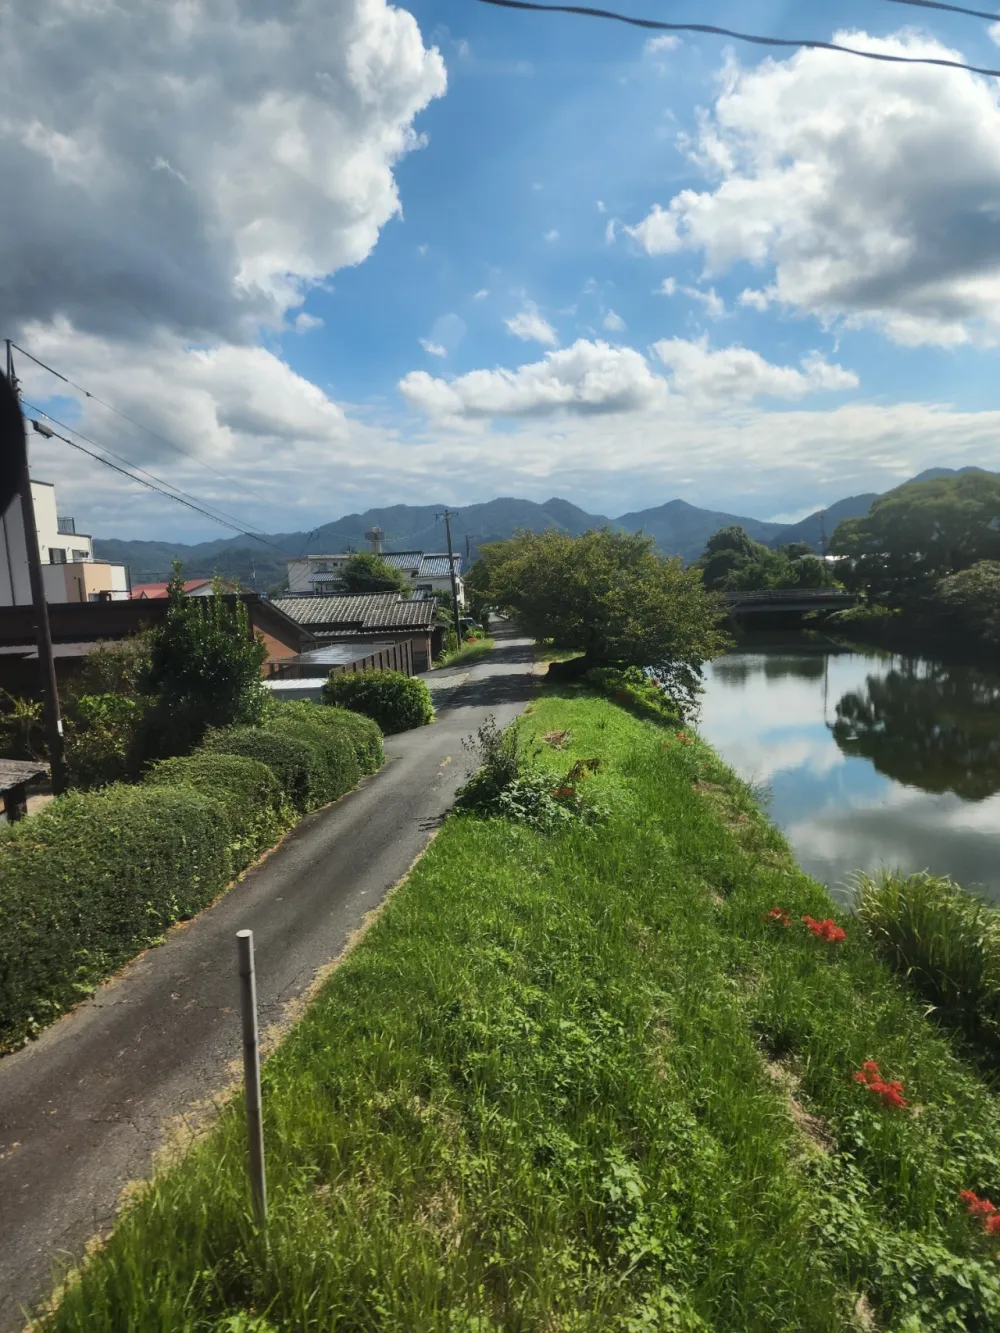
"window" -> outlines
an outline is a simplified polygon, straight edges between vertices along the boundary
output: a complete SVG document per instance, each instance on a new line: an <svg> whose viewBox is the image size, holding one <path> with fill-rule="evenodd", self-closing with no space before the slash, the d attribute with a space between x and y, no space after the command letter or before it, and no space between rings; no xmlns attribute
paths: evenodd
<svg viewBox="0 0 1000 1333"><path fill-rule="evenodd" d="M85 550L72 550L71 557L73 562L83 562L89 560L89 553Z"/></svg>
<svg viewBox="0 0 1000 1333"><path fill-rule="evenodd" d="M66 552L65 548L49 548L50 564L66 564Z"/></svg>

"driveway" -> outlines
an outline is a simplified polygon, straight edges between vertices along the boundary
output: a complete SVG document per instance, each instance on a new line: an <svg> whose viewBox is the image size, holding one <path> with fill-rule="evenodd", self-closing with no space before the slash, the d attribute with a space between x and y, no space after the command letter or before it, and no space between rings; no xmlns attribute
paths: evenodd
<svg viewBox="0 0 1000 1333"><path fill-rule="evenodd" d="M147 952L29 1046L0 1061L0 1333L21 1328L20 1312L50 1293L56 1260L74 1262L93 1235L108 1231L126 1184L149 1176L155 1152L193 1123L231 1083L241 1052L234 934L243 927L254 930L261 1028L287 1026L309 989L428 842L467 771L461 743L491 713L504 725L521 711L531 692L531 641L500 635L496 650L479 664L437 671L426 677L440 711L436 724L386 740L387 766L335 805L305 818L270 856L214 906L170 932L163 946Z"/></svg>

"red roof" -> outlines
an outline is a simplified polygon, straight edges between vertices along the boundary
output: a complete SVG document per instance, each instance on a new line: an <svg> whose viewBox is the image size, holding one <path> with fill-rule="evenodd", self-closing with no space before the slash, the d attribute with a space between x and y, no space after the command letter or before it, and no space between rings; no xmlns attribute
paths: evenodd
<svg viewBox="0 0 1000 1333"><path fill-rule="evenodd" d="M133 599L167 598L169 585L166 581L156 583L136 584L132 586L131 595ZM185 593L191 593L212 583L211 579L198 579L185 581L183 586Z"/></svg>

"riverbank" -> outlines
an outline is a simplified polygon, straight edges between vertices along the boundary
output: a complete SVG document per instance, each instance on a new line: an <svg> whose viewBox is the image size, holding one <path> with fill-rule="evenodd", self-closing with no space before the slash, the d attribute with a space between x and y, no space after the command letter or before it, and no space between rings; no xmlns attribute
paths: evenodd
<svg viewBox="0 0 1000 1333"><path fill-rule="evenodd" d="M744 786L698 738L638 720L611 701L574 690L541 698L524 723L554 781L588 760L580 792L608 810L605 823L543 835L508 821L453 818L265 1070L265 1116L272 1214L267 1246L251 1224L239 1106L229 1108L216 1131L139 1200L45 1325L50 1330L375 1328L759 1331L994 1329L1000 1322L998 1245L960 1201L960 1190L1000 1199L997 1101L869 946L857 922L823 925L834 912L826 891L802 874Z"/></svg>

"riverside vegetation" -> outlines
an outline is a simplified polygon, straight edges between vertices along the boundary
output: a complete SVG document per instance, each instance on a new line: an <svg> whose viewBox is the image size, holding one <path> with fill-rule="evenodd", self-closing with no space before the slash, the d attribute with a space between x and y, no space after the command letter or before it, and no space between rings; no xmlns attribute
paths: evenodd
<svg viewBox="0 0 1000 1333"><path fill-rule="evenodd" d="M600 815L536 822L491 808L456 813L263 1071L271 1219L266 1239L255 1226L246 1179L242 1109L237 1099L181 1164L157 1177L41 1323L50 1333L144 1329L266 1333L270 1330L646 1330L819 1333L848 1329L984 1333L1000 1326L1000 1272L995 1201L1000 1201L1000 1113L990 1084L967 1063L870 939L863 920L836 917L826 891L802 874L747 789L686 726L647 720L578 684L539 699L497 761L518 775L527 752L552 793Z"/></svg>

